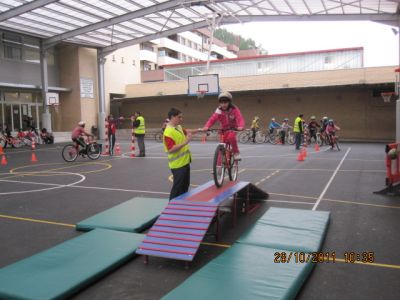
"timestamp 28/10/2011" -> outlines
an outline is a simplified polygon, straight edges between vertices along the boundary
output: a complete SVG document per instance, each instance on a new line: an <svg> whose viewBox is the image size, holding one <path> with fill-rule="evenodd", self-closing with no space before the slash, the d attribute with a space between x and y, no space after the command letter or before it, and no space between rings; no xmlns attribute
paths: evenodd
<svg viewBox="0 0 400 300"><path fill-rule="evenodd" d="M274 263L288 263L292 262L297 263L336 263L336 261L339 261L347 263L354 263L358 262L367 263L374 263L374 252L355 252L351 251L347 252L344 252L344 259L338 259L335 251L329 252L305 252L281 251L274 253Z"/></svg>

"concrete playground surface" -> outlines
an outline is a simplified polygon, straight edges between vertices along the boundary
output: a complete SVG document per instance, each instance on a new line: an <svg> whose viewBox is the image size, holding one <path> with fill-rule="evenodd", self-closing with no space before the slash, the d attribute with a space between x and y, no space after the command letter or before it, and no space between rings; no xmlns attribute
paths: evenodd
<svg viewBox="0 0 400 300"><path fill-rule="evenodd" d="M400 198L372 193L384 188L386 174L384 144L360 143L341 143L341 151L331 150L326 146L317 151L312 146L307 148L307 155L304 161L297 161L298 152L290 145L250 144L240 144L242 159L240 163L239 180L248 181L270 194L269 200L263 202L260 208L248 215L240 214L234 228L230 214L222 218L222 228L220 240L216 242L214 236L206 236L195 259L187 270L181 261L151 257L148 266L143 263L143 257L138 256L75 295L71 299L159 299L181 283L192 274L225 250L270 207L282 207L331 211L331 220L322 251L330 254L335 253L336 261L317 264L296 299L400 299L400 287L398 280L400 273L400 257L398 253L400 238L398 227L400 216ZM146 139L146 158L130 158L130 142L124 139L120 144L122 154L113 156L104 155L95 161L80 157L75 163L65 163L61 156L63 144L39 145L35 153L39 162L31 163L31 149L5 149L6 165L0 165L0 268L47 249L82 234L75 230L75 224L80 221L135 197L167 198L171 187L171 176L162 144ZM216 141L207 142L193 141L191 145L193 160L191 167L191 183L194 188L212 179L211 167ZM360 261L349 262L349 257L371 255L374 262L364 263Z"/></svg>

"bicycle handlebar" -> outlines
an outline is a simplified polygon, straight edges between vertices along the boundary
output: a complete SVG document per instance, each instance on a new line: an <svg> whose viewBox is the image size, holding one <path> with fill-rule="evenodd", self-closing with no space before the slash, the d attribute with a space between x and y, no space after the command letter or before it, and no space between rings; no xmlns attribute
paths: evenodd
<svg viewBox="0 0 400 300"><path fill-rule="evenodd" d="M224 132L231 131L237 132L241 131L236 128L224 129L220 129L212 128L210 129L209 129L205 131L201 130L204 132Z"/></svg>

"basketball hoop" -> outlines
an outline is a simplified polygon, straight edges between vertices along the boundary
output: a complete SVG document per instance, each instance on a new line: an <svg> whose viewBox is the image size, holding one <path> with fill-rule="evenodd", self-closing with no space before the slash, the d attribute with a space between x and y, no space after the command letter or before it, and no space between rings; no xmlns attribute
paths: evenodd
<svg viewBox="0 0 400 300"><path fill-rule="evenodd" d="M203 99L205 97L206 91L197 91L197 98L199 99Z"/></svg>
<svg viewBox="0 0 400 300"><path fill-rule="evenodd" d="M52 104L54 105L50 105L54 108L55 113L57 113L58 115L59 111L59 105Z"/></svg>
<svg viewBox="0 0 400 300"><path fill-rule="evenodd" d="M395 93L391 92L382 92L381 95L384 101L384 103L390 103L390 101L392 97L392 95Z"/></svg>

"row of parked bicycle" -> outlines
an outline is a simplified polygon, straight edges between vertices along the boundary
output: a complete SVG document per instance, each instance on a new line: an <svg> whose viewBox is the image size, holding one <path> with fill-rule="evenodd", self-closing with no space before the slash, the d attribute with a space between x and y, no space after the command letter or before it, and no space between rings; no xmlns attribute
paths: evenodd
<svg viewBox="0 0 400 300"><path fill-rule="evenodd" d="M295 134L289 130L284 133L279 129L272 132L263 130L258 130L255 135L254 142L259 144L266 143L270 143L274 145L279 144L287 144L291 145L295 144ZM303 136L303 141L305 140L307 143L309 145L313 143L320 145L318 146L327 145L331 145L325 133L317 132L315 134L305 133ZM238 134L238 141L241 143L248 143L253 142L253 133L250 128ZM337 135L335 139L338 139Z"/></svg>
<svg viewBox="0 0 400 300"><path fill-rule="evenodd" d="M37 134L33 131L27 131L25 132L18 132L17 136L15 137L9 134L5 134L2 132L0 132L0 144L4 149L8 146L14 148L19 148L24 146L31 147L33 140L37 144L50 144L54 143L54 138L51 134L46 131L39 134Z"/></svg>

